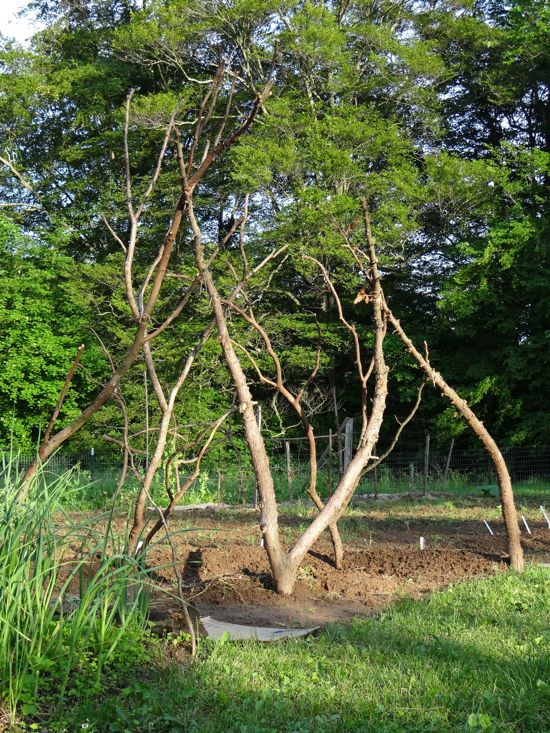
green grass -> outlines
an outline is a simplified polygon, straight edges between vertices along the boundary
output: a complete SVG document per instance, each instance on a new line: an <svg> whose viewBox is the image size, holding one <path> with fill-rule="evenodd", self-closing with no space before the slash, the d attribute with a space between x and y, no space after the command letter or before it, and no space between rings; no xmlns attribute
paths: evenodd
<svg viewBox="0 0 550 733"><path fill-rule="evenodd" d="M345 731L387 733L438 731L481 731L511 733L542 733L550 729L550 575L547 569L529 568L522 576L510 573L471 583L458 585L421 602L408 600L400 602L377 617L329 627L319 637L264 645L251 643L203 642L198 661L186 665L156 666L99 701L81 701L47 730L80 730L84 724L89 732L140 731L206 733L304 733Z"/></svg>
<svg viewBox="0 0 550 733"><path fill-rule="evenodd" d="M88 548L76 559L71 547L78 546L84 528L72 525L68 516L60 527L60 500L70 491L71 475L67 474L52 482L39 472L31 484L27 499L23 502L18 499L19 478L14 469L14 462L7 463L0 477L1 488L0 497L0 731L3 727L5 713L13 722L21 715L36 714L48 699L63 700L77 680L88 689L100 690L105 670L114 670L116 655L129 638L135 641L144 635L147 604L145 589L146 572L112 533L109 525L96 545Z"/></svg>

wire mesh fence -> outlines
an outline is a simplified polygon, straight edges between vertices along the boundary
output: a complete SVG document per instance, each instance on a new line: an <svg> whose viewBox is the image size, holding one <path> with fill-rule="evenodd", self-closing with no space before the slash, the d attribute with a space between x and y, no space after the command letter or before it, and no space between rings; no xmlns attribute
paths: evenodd
<svg viewBox="0 0 550 733"><path fill-rule="evenodd" d="M487 453L481 448L455 448L451 442L448 446L436 446L427 451L424 445L413 451L395 450L378 465L365 472L356 493L360 495L375 495L389 493L448 493L465 494L497 483L493 465ZM83 499L99 504L114 494L120 474L122 461L108 453L97 450L89 450L78 453L59 452L48 460L45 473L56 476L72 469ZM220 502L230 504L252 504L256 501L255 478L252 466L228 454L223 463L206 465L181 503ZM304 496L310 479L309 445L302 439L278 439L266 439L277 498L281 501L294 500ZM526 447L518 446L502 450L514 483L535 482L550 490L550 446ZM315 442L318 493L324 498L328 497L336 486L346 461L346 448L344 436L327 435L318 437ZM9 456L3 453L2 461L14 460L22 473L33 459L32 455ZM154 494L161 502L165 502L164 472L159 470L155 483ZM129 492L134 491L138 478L130 474L125 488ZM140 458L136 466L138 474L146 469L146 458ZM186 479L183 471L179 478Z"/></svg>

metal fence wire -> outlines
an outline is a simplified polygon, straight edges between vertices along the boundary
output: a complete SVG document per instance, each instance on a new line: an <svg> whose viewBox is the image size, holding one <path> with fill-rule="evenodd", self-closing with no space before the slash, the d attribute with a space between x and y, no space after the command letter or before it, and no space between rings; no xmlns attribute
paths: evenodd
<svg viewBox="0 0 550 733"><path fill-rule="evenodd" d="M369 494L403 492L461 492L497 483L492 461L482 448L455 448L452 443L446 446L434 446L428 451L424 445L413 451L396 450L375 468L365 473L356 494ZM200 476L185 501L206 500L237 504L254 502L255 480L251 465L244 463L243 455L234 455L234 460L228 455L222 464L206 464ZM306 442L301 439L267 438L266 443L270 457L277 497L281 500L295 499L303 495L309 480L309 451ZM60 452L49 458L46 470L54 476L71 469L83 480L103 487L104 495L111 495L121 470L122 459L118 460L110 453L92 449L78 453ZM527 447L517 446L502 450L514 483L532 481L550 485L550 446ZM346 448L343 434L340 440L335 436L320 436L316 441L318 476L317 487L321 496L326 497L335 489L346 460ZM11 455L4 453L1 458L4 463L16 461L19 471L23 472L33 459L34 455ZM140 459L139 469L145 470L146 458ZM158 482L160 488L164 478L159 471Z"/></svg>

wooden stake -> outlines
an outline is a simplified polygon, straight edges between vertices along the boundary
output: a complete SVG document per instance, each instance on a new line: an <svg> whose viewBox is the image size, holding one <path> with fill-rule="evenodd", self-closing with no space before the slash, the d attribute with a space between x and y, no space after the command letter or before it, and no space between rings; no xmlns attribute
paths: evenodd
<svg viewBox="0 0 550 733"><path fill-rule="evenodd" d="M430 433L427 429L425 432L425 440L424 463L423 491L424 496L428 495L428 478L429 466L430 444Z"/></svg>
<svg viewBox="0 0 550 733"><path fill-rule="evenodd" d="M483 520L485 525L487 528L489 532L493 537L494 535L494 533L490 526L486 520Z"/></svg>
<svg viewBox="0 0 550 733"><path fill-rule="evenodd" d="M377 500L378 498L378 471L376 466L375 465L374 472L374 499ZM377 454L377 446L375 443L373 450L375 456L371 457L374 458Z"/></svg>
<svg viewBox="0 0 550 733"><path fill-rule="evenodd" d="M344 459L343 468L344 472L347 471L348 467L351 462L353 455L353 418L348 418L345 425L345 432Z"/></svg>
<svg viewBox="0 0 550 733"><path fill-rule="evenodd" d="M292 493L292 471L291 467L290 446L289 442L285 440L286 469L287 471L287 482L289 501L292 501L293 498Z"/></svg>

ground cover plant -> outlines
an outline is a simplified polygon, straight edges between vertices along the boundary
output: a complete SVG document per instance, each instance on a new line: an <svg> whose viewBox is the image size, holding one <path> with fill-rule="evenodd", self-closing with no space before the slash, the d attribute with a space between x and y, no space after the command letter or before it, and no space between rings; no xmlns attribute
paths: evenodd
<svg viewBox="0 0 550 733"><path fill-rule="evenodd" d="M48 730L81 729L97 732L154 730L160 733L192 732L226 733L317 733L345 731L392 733L434 731L509 733L541 733L550 727L550 650L548 569L531 567L522 576L510 573L455 586L421 601L404 600L372 618L358 619L349 625L331 625L317 638L266 645L250 643L203 642L197 661L156 666L100 697L100 704L84 701L48 725Z"/></svg>
<svg viewBox="0 0 550 733"><path fill-rule="evenodd" d="M254 473L250 467L244 471L225 463L220 470L205 468L177 504L182 505L208 503L219 503L237 506L241 504L250 505L254 503L255 493ZM107 506L116 492L120 469L114 465L108 469L91 474L88 470L74 470L72 480L78 490L70 493L70 507L85 509L101 509ZM417 481L412 487L408 472L391 470L382 463L375 482L371 473L360 481L356 492L357 496L370 496L401 494L418 496L423 492ZM430 477L429 492L433 497L445 496L451 499L472 496L481 496L495 487L494 476L484 474L473 478L453 471L444 483L439 477ZM294 467L290 491L286 467L276 465L272 470L276 495L279 502L299 502L305 499L309 476L308 466ZM540 497L542 505L547 499L550 484L542 480L529 479L514 482L514 495L519 502L523 496ZM129 476L118 496L119 502L126 506L131 504L139 487L139 481ZM165 488L161 471L152 483L149 494L156 504L161 504L165 497ZM318 474L318 493L325 500L330 494L330 485L334 480L334 471L329 484L327 469L319 469ZM47 470L47 475L53 479L64 471Z"/></svg>
<svg viewBox="0 0 550 733"><path fill-rule="evenodd" d="M11 720L55 731L79 729L82 725L96 731L171 730L396 730L537 730L547 677L543 651L547 642L548 570L533 568L523 581L507 572L505 540L498 503L493 496L448 497L398 497L393 500L359 500L342 517L340 529L348 551L343 569L337 572L329 563L330 539L318 542L298 575L297 595L286 604L265 584L268 568L259 540L256 510L236 507L177 514L173 519L170 543L162 537L150 547L147 559L155 577L147 576L154 637L131 613L134 562L125 552L128 529L126 513L117 508L111 519L71 508L70 476L60 483L44 482L37 495L43 514L19 512L29 533L45 537L30 553L12 513L5 514L13 541L2 544L3 578L31 578L31 585L17 584L22 601L3 583L2 593L12 592L9 618L3 615L3 680L10 681L3 694L12 704ZM174 548L187 598L202 612L237 622L300 625L344 621L347 625L329 626L319 638L271 649L200 641L198 659L193 663L171 568ZM538 509L548 492L530 485L518 504L531 526L533 536L522 535L527 561L541 563L550 561L550 533ZM282 507L281 524L286 541L292 542L316 510L301 500ZM71 604L61 620L55 605L45 606L48 592L54 599L64 589ZM474 584L438 594L432 592L469 577ZM28 611L22 633L12 633L20 609ZM90 588L80 581L89 575L90 558L98 579ZM511 634L508 644L489 653L495 638ZM257 720L272 706L276 717L268 724ZM42 575L31 572L38 556L42 558ZM487 518L496 534L490 537L482 521ZM419 552L418 537L426 537L427 550ZM107 535L110 550L97 559L97 549L104 549ZM353 683L361 694L351 703ZM80 559L85 567L80 574L73 562ZM494 576L487 581L474 581L477 575ZM53 562L63 547L63 563ZM131 599L129 616L120 615ZM508 688L516 691L503 703ZM476 665L485 671L475 678Z"/></svg>
<svg viewBox="0 0 550 733"><path fill-rule="evenodd" d="M147 599L147 572L128 554L123 537L115 538L108 526L99 538L85 547L84 538L90 536L94 523L88 519L85 527L63 514L61 499L66 500L71 488L71 474L46 482L40 472L34 479L25 504L18 501L19 476L14 472L15 459L3 467L0 482L0 726L40 712L40 705L50 707L63 706L76 690L83 688L100 691L105 671L119 668L121 647L131 658L130 646L137 644L135 657L141 657L139 643L146 631Z"/></svg>

